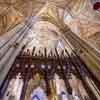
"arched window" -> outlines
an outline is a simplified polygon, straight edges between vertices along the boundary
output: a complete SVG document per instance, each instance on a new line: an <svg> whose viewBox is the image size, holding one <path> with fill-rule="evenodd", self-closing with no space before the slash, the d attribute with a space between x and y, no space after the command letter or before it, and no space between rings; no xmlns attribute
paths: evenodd
<svg viewBox="0 0 100 100"><path fill-rule="evenodd" d="M39 73L36 73L36 74L32 76L34 77L29 80L26 92L25 96L25 100L46 100L45 86L45 83L43 79L39 78L37 77L39 77Z"/></svg>

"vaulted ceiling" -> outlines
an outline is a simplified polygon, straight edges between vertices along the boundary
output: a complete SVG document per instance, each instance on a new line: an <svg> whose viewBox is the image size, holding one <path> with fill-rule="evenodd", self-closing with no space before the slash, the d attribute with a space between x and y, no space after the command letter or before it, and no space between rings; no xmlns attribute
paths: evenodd
<svg viewBox="0 0 100 100"><path fill-rule="evenodd" d="M23 21L25 21L26 18L32 15L36 16L35 15L39 12L39 15L43 21L48 21L58 27L59 27L59 31L63 32L67 30L69 26L74 33L78 33L79 36L88 40L88 37L90 40L91 36L96 36L93 34L98 34L100 31L100 13L96 11L93 10L93 6L91 2L91 0L0 0L0 33L1 35L12 29L17 25Z"/></svg>
<svg viewBox="0 0 100 100"><path fill-rule="evenodd" d="M59 8L63 10L63 14L66 9L69 11L71 12L69 13L75 14L79 13L81 9L82 8L83 8L86 2L86 0L1 0L0 3L0 28L1 26L0 31L1 35L2 34L11 29L17 24L24 20L26 17L31 16L31 14L35 15L38 11L48 3L47 11L44 12L49 12L49 16L48 14L42 14L43 16L46 15L46 17L45 20L47 17L47 15L50 19L50 16L54 16L53 17L55 16L56 18L60 16L58 16L59 10ZM56 15L53 15L54 13ZM50 15L51 13L52 15ZM51 18L50 20L52 20ZM53 20L55 20L54 18ZM59 24L60 26L60 23ZM62 24L61 25L62 27Z"/></svg>

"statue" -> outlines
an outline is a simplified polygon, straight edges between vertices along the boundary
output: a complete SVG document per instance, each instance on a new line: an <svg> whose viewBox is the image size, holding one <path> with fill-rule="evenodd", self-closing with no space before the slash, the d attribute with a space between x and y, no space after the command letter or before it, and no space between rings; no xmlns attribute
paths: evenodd
<svg viewBox="0 0 100 100"><path fill-rule="evenodd" d="M6 91L4 96L3 99L4 100L20 100L20 98L22 90L23 84L23 80L21 78L21 73L18 73L18 74L14 80L14 78L12 79L11 80L8 86L7 91Z"/></svg>
<svg viewBox="0 0 100 100"><path fill-rule="evenodd" d="M57 94L59 99L57 100L69 100L68 96L68 92L66 90L65 84L63 79L60 79L60 78L56 73L54 77L54 82L56 91L56 95Z"/></svg>

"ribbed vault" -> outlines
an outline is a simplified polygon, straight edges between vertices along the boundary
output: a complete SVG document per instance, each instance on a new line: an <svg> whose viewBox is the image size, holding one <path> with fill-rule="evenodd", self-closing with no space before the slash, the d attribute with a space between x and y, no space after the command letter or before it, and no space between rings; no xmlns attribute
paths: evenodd
<svg viewBox="0 0 100 100"><path fill-rule="evenodd" d="M38 16L40 17L42 21L48 21L53 24L57 26L62 33L63 33L68 30L68 26L74 33L76 33L83 38L87 40L90 40L90 37L100 32L100 16L99 12L94 11L93 8L93 2L95 1L87 0L1 0L0 3L0 34L2 35L8 31L9 31L15 27L15 26L24 21L30 16L34 16L39 12L40 12ZM64 21L65 18L69 16L71 18L69 19L68 17L67 21ZM67 23L67 27L66 25ZM43 8L45 9L42 9Z"/></svg>
<svg viewBox="0 0 100 100"><path fill-rule="evenodd" d="M9 0L11 1L7 0L1 0L0 3L0 9L3 9L1 10L0 11L0 16L1 14L0 18L1 20L0 25L1 27L0 34L2 34L11 29L19 23L23 21L24 19L25 21L25 18L32 15L32 14L34 15L38 12L39 12L42 7L46 5L46 3L48 3L49 16L48 20L51 20L50 16L51 16L50 14L52 13L54 13L52 14L53 17L55 16L53 15L54 14L56 14L55 18L59 17L58 13L58 9L60 8L64 10L63 11L66 9L68 9L70 12L71 13L75 14L77 11L80 12L77 10L82 10L79 8L82 8L82 4L85 3L85 0L70 0L72 1L68 0L54 0L56 1L52 0ZM62 26L62 23L61 20L59 24ZM45 20L47 20L47 15L48 15L47 13L46 16ZM44 17L45 16L45 13L44 15L42 14ZM54 19L53 21L55 22ZM43 20L44 18L43 16Z"/></svg>

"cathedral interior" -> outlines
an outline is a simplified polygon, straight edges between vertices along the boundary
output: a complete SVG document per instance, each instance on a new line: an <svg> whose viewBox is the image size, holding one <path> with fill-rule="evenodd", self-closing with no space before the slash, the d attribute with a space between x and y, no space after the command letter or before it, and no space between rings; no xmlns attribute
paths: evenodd
<svg viewBox="0 0 100 100"><path fill-rule="evenodd" d="M100 100L100 0L0 0L0 100Z"/></svg>

